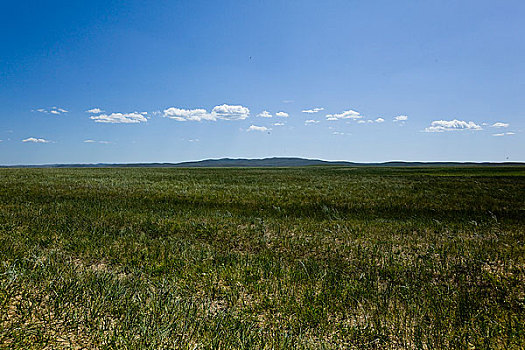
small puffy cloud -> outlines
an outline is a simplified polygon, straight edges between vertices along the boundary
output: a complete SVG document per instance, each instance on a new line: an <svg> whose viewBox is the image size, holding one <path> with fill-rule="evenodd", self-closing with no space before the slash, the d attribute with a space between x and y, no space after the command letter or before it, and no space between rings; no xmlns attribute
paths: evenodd
<svg viewBox="0 0 525 350"><path fill-rule="evenodd" d="M358 122L359 124L363 124L367 122L364 120L359 120Z"/></svg>
<svg viewBox="0 0 525 350"><path fill-rule="evenodd" d="M36 110L37 112L49 114L59 115L64 113L68 113L69 112L65 109L53 106L51 109L47 110L43 108L40 108Z"/></svg>
<svg viewBox="0 0 525 350"><path fill-rule="evenodd" d="M289 114L285 112L281 111L279 113L278 111L275 115L278 117L285 117L285 118L289 117Z"/></svg>
<svg viewBox="0 0 525 350"><path fill-rule="evenodd" d="M163 111L163 116L179 121L201 121L205 120L210 121L216 121L217 119L230 120L242 120L248 118L250 112L248 108L238 105L230 105L224 104L219 106L215 106L210 113L205 109L185 109L173 107L168 108ZM159 114L154 111L154 115Z"/></svg>
<svg viewBox="0 0 525 350"><path fill-rule="evenodd" d="M51 142L45 139L41 138L28 137L30 138L23 139L22 142L27 143L25 142L38 143L47 143Z"/></svg>
<svg viewBox="0 0 525 350"><path fill-rule="evenodd" d="M101 114L99 113L105 112L99 108L93 108L88 110L87 109L86 113L97 114Z"/></svg>
<svg viewBox="0 0 525 350"><path fill-rule="evenodd" d="M305 125L314 124L316 124L320 122L321 121L310 119L312 120L307 120L305 121Z"/></svg>
<svg viewBox="0 0 525 350"><path fill-rule="evenodd" d="M199 142L201 140L197 139L188 139L188 142L193 142L191 143L195 142Z"/></svg>
<svg viewBox="0 0 525 350"><path fill-rule="evenodd" d="M270 130L266 127L262 126L251 125L247 130L248 131L255 131L264 132Z"/></svg>
<svg viewBox="0 0 525 350"><path fill-rule="evenodd" d="M379 123L383 123L385 120L382 118L380 117L374 120L376 121L374 122Z"/></svg>
<svg viewBox="0 0 525 350"><path fill-rule="evenodd" d="M304 110L302 110L303 113L314 114L312 113L317 113L324 110L324 108L320 107L318 107L316 108Z"/></svg>
<svg viewBox="0 0 525 350"><path fill-rule="evenodd" d="M224 104L219 106L215 106L212 110L212 113L216 118L226 120L243 120L248 118L250 112L248 108L240 105L230 105Z"/></svg>
<svg viewBox="0 0 525 350"><path fill-rule="evenodd" d="M208 112L204 109L195 109L189 110L172 107L164 110L164 116L178 121L197 121L208 120L215 121L216 117Z"/></svg>
<svg viewBox="0 0 525 350"><path fill-rule="evenodd" d="M492 123L492 127L501 128L506 128L510 125L507 123L499 122L497 122L493 124Z"/></svg>
<svg viewBox="0 0 525 350"><path fill-rule="evenodd" d="M400 115L395 117L394 118L394 122L403 122L408 120L408 116L404 115Z"/></svg>
<svg viewBox="0 0 525 350"><path fill-rule="evenodd" d="M285 124L281 122L278 122L271 125L275 126L284 126Z"/></svg>
<svg viewBox="0 0 525 350"><path fill-rule="evenodd" d="M137 112L132 113L118 113L104 114L94 115L89 118L99 123L122 123L126 124L135 123L147 122L147 118Z"/></svg>
<svg viewBox="0 0 525 350"><path fill-rule="evenodd" d="M267 118L271 118L272 116L268 111L264 110L264 111L258 114L257 116L260 117Z"/></svg>
<svg viewBox="0 0 525 350"><path fill-rule="evenodd" d="M455 119L450 121L442 120L432 121L431 126L424 129L425 132L440 132L450 131L473 130L482 130L481 126L478 125L471 121L468 122Z"/></svg>
<svg viewBox="0 0 525 350"><path fill-rule="evenodd" d="M341 112L343 113L335 114L330 114L326 115L326 119L332 121L338 120L341 119L359 119L364 117L362 116L361 116L359 112L352 110L349 110L345 111Z"/></svg>
<svg viewBox="0 0 525 350"><path fill-rule="evenodd" d="M345 135L345 133L341 132L335 131L331 134L336 135Z"/></svg>

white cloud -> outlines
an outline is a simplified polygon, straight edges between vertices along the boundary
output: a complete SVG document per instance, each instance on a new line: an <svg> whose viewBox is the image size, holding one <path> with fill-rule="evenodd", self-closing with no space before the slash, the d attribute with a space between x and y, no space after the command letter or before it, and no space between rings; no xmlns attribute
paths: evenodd
<svg viewBox="0 0 525 350"><path fill-rule="evenodd" d="M363 124L367 122L364 120L359 120L358 122L359 124Z"/></svg>
<svg viewBox="0 0 525 350"><path fill-rule="evenodd" d="M515 135L515 133L513 132L505 132L507 133L502 133L492 134L492 136L501 137L507 135L512 136L510 135Z"/></svg>
<svg viewBox="0 0 525 350"><path fill-rule="evenodd" d="M327 120L333 121L341 119L359 119L363 117L364 116L361 116L359 112L352 110L348 110L346 111L341 112L343 113L335 114L330 114L326 115Z"/></svg>
<svg viewBox="0 0 525 350"><path fill-rule="evenodd" d="M264 111L258 114L257 116L260 117L267 118L271 118L272 116L268 111L264 110Z"/></svg>
<svg viewBox="0 0 525 350"><path fill-rule="evenodd" d="M178 121L195 121L210 120L215 121L216 119L215 115L210 114L204 109L195 109L189 110L172 107L164 110L164 116Z"/></svg>
<svg viewBox="0 0 525 350"><path fill-rule="evenodd" d="M278 117L285 117L285 118L289 117L289 114L285 112L281 111L279 113L278 111L275 115Z"/></svg>
<svg viewBox="0 0 525 350"><path fill-rule="evenodd" d="M197 139L189 139L188 142L198 142L201 140Z"/></svg>
<svg viewBox="0 0 525 350"><path fill-rule="evenodd" d="M90 139L89 139L82 141L85 143L93 143L108 144L112 142L106 141L98 141Z"/></svg>
<svg viewBox="0 0 525 350"><path fill-rule="evenodd" d="M336 135L345 135L345 133L341 132L335 131L331 134Z"/></svg>
<svg viewBox="0 0 525 350"><path fill-rule="evenodd" d="M312 124L320 123L319 122L318 120L314 120L310 119L312 120L307 120L305 121L305 125Z"/></svg>
<svg viewBox="0 0 525 350"><path fill-rule="evenodd" d="M87 109L86 113L97 114L104 112L104 111L99 108L93 108L88 110Z"/></svg>
<svg viewBox="0 0 525 350"><path fill-rule="evenodd" d="M47 110L43 108L40 108L36 110L37 112L49 114L59 115L63 113L68 113L68 111L62 108L54 107L53 107L49 110Z"/></svg>
<svg viewBox="0 0 525 350"><path fill-rule="evenodd" d="M508 123L498 122L497 122L493 124L492 127L501 128L506 128L510 125Z"/></svg>
<svg viewBox="0 0 525 350"><path fill-rule="evenodd" d="M395 117L394 118L394 122L399 122L399 121L403 122L408 120L408 116L404 115L400 115Z"/></svg>
<svg viewBox="0 0 525 350"><path fill-rule="evenodd" d="M455 119L450 121L442 120L432 121L431 126L424 129L425 132L441 132L449 131L472 130L482 130L481 126L478 125L471 121L468 122Z"/></svg>
<svg viewBox="0 0 525 350"><path fill-rule="evenodd" d="M185 109L173 107L168 108L163 111L163 116L179 121L204 121L202 120L215 121L218 119L229 120L242 120L248 118L250 112L248 108L238 105L228 105L224 104L219 106L215 106L210 113L205 109ZM158 113L154 112L155 116Z"/></svg>
<svg viewBox="0 0 525 350"><path fill-rule="evenodd" d="M316 108L304 110L301 111L304 113L306 113L311 114L316 113L320 111L322 111L325 109L321 107L318 107Z"/></svg>
<svg viewBox="0 0 525 350"><path fill-rule="evenodd" d="M23 138L22 142L42 143L47 143L51 142L45 139L41 138L28 137L30 138L24 139Z"/></svg>
<svg viewBox="0 0 525 350"><path fill-rule="evenodd" d="M248 108L240 105L230 105L224 104L219 106L215 106L212 110L212 114L218 119L231 120L243 120L248 118L250 112Z"/></svg>
<svg viewBox="0 0 525 350"><path fill-rule="evenodd" d="M382 118L380 117L374 120L376 121L374 122L379 123L383 123L385 120Z"/></svg>
<svg viewBox="0 0 525 350"><path fill-rule="evenodd" d="M251 125L247 130L248 131L255 131L264 132L270 130L266 127L262 126Z"/></svg>
<svg viewBox="0 0 525 350"><path fill-rule="evenodd" d="M134 123L147 122L147 118L137 112L132 113L117 113L94 115L89 118L96 122L103 123L126 123L124 124Z"/></svg>
<svg viewBox="0 0 525 350"><path fill-rule="evenodd" d="M279 122L272 124L274 126L283 126L286 124Z"/></svg>

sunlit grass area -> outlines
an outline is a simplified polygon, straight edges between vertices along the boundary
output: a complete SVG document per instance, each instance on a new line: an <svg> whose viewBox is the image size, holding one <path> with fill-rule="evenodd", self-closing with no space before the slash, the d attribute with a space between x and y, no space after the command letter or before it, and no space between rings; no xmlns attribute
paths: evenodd
<svg viewBox="0 0 525 350"><path fill-rule="evenodd" d="M147 349L173 348L190 349L228 348L299 349L379 348L383 349L520 349L525 347L525 169L521 167L434 168L376 168L314 167L310 168L247 169L0 169L0 347L8 349L52 348Z"/></svg>

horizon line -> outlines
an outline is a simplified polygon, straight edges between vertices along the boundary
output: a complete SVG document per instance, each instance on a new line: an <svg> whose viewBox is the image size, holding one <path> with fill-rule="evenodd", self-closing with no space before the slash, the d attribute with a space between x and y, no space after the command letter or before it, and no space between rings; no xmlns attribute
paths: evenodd
<svg viewBox="0 0 525 350"><path fill-rule="evenodd" d="M31 164L0 164L0 168L15 168L30 167L34 168L55 167L121 167L126 166L131 167L136 166L138 167L159 165L184 167L181 165L190 164L197 164L207 162L230 161L256 161L283 160L290 160L312 162L318 162L327 163L324 165L346 165L340 163L345 163L349 165L372 166L394 164L404 164L409 165L413 164L422 165L519 165L525 166L525 161L418 161L394 160L375 162L359 162L347 160L330 160L315 158L291 157L275 157L253 158L237 158L224 157L220 158L206 158L198 160L192 160L173 162L168 161L156 162L131 162L125 163L99 162L77 163L53 163ZM302 165L282 165L282 167L299 167ZM269 167L269 165L263 166L251 166L253 167ZM211 167L225 167L223 166L208 166ZM275 165L271 167L280 167Z"/></svg>

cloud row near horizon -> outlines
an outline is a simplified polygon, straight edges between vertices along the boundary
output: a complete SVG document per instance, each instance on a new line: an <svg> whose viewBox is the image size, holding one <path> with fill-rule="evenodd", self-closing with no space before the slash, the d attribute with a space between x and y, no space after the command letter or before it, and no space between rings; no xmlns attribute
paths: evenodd
<svg viewBox="0 0 525 350"><path fill-rule="evenodd" d="M192 109L175 107L168 107L161 111L147 112L107 112L99 107L94 107L84 111L90 114L90 119L97 123L118 124L134 124L145 123L154 116L159 116L179 122L215 122L220 120L231 121L238 121L245 120L251 117L249 108L242 105L221 104L214 107L209 111L203 108ZM456 119L446 120L432 120L430 125L420 131L428 133L439 133L455 131L482 131L484 126L501 129L510 127L510 123L500 122L490 124ZM356 122L360 124L376 124L386 122L383 117L367 119L359 111L348 109L341 112L325 114L324 119L330 122L334 122L343 120ZM283 120L290 117L289 113L281 110L273 113L266 109L255 115L260 121L275 118ZM58 116L70 112L66 109L54 106L50 108L40 108L31 111ZM264 132L273 130L267 126L251 124L245 131L249 132L253 131ZM325 110L324 106L300 110L306 115L313 116ZM408 122L409 118L406 114L392 117L392 122L401 126ZM21 141L25 143L48 143L53 142L40 137L29 137ZM323 120L315 119L308 119L303 122L305 126L317 125ZM496 133L492 136L501 136L512 135L516 133L510 132ZM85 143L110 143L105 141L84 140ZM285 126L283 122L279 121L271 124L275 126ZM339 132L331 133L337 135L344 134Z"/></svg>

